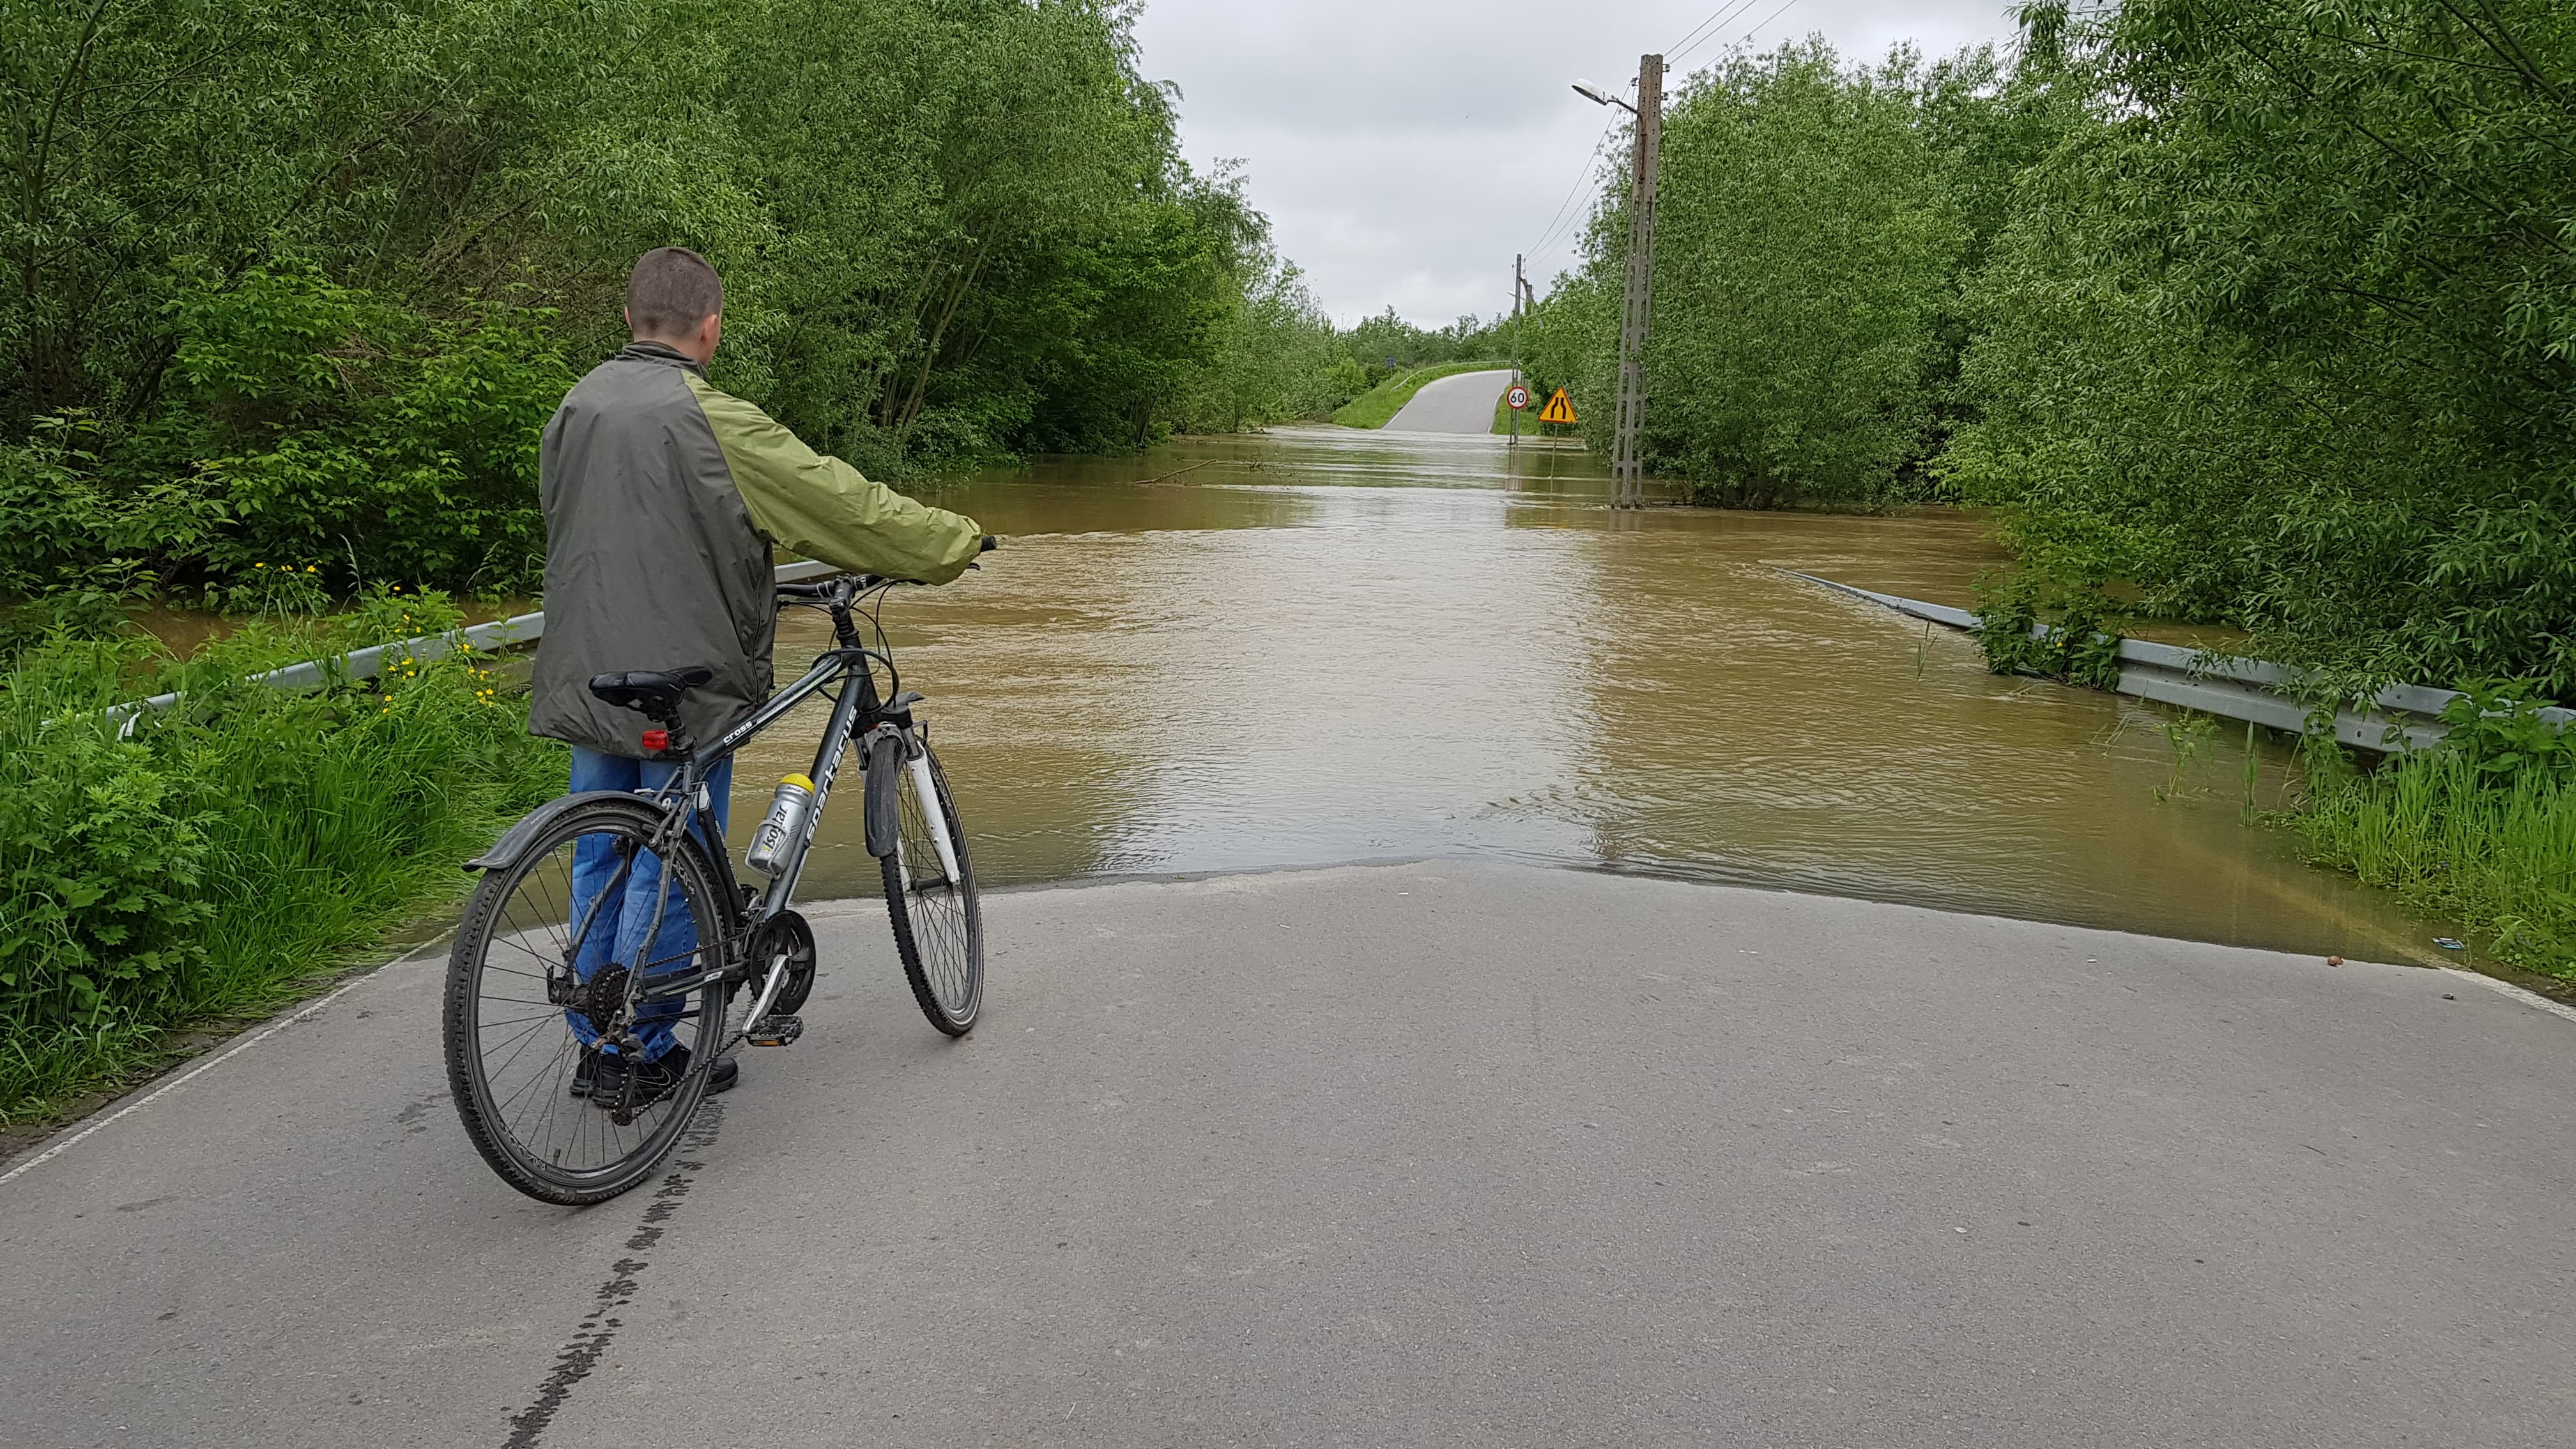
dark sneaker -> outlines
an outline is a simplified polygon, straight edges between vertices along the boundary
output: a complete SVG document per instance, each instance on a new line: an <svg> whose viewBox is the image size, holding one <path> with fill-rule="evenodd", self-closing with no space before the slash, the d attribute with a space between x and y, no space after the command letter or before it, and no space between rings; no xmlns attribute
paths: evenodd
<svg viewBox="0 0 2576 1449"><path fill-rule="evenodd" d="M643 1106L656 1101L673 1089L689 1070L691 1055L687 1047L675 1044L660 1057L644 1063L640 1070L635 1106ZM621 1056L613 1053L588 1052L584 1064L592 1079L586 1090L594 1104L614 1109L624 1092L627 1069ZM739 1082L740 1066L737 1058L720 1057L709 1074L708 1091L710 1095L730 1090ZM577 1072L575 1094L584 1092Z"/></svg>

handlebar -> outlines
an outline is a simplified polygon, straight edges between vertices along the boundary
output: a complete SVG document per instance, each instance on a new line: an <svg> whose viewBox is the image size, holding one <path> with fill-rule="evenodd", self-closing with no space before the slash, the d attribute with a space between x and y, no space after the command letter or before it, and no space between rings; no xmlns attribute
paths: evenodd
<svg viewBox="0 0 2576 1449"><path fill-rule="evenodd" d="M920 584L920 580L902 579L861 573L842 575L812 583L781 583L775 585L776 597L782 603L804 603L846 606L861 595L879 588L902 584ZM999 547L1000 538L987 533L980 541L978 553L992 552Z"/></svg>
<svg viewBox="0 0 2576 1449"><path fill-rule="evenodd" d="M844 575L822 583L784 583L776 585L776 597L783 602L796 602L831 603L845 583L871 584L881 582L868 575Z"/></svg>

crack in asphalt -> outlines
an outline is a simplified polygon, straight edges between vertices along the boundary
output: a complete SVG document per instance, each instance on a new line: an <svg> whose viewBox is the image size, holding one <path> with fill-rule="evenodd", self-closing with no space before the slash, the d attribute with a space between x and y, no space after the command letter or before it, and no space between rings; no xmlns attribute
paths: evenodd
<svg viewBox="0 0 2576 1449"><path fill-rule="evenodd" d="M610 1265L610 1276L598 1287L591 1310L556 1356L552 1370L540 1384L532 1402L508 1419L511 1431L502 1449L531 1449L571 1397L573 1390L594 1370L623 1323L620 1315L632 1302L650 1262L639 1255L655 1247L706 1163L686 1156L704 1152L714 1141L723 1121L723 1104L712 1099L703 1103L674 1150L681 1155L650 1200L635 1231L623 1244L626 1254Z"/></svg>

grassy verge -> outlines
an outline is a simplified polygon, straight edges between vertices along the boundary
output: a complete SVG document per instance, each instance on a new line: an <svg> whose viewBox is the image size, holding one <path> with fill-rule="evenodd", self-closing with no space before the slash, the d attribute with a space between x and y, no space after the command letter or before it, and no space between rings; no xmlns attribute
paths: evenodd
<svg viewBox="0 0 2576 1449"><path fill-rule="evenodd" d="M461 893L470 883L456 867L510 820L563 788L561 747L526 736L524 710L472 656L401 666L377 683L296 696L241 682L250 673L341 649L446 627L444 601L383 598L342 619L252 627L177 662L145 640L53 640L20 656L0 679L0 1124L42 1120L76 1094L114 1085L162 1062L175 1032L280 1004L399 922ZM140 721L129 739L97 711L118 701L174 688L186 692L180 706Z"/></svg>
<svg viewBox="0 0 2576 1449"><path fill-rule="evenodd" d="M2395 891L2411 906L2458 921L2491 940L2487 949L2500 960L2537 972L2576 982L2576 781L2533 773L2496 786L2460 757L2438 754L2391 763L2370 777L2328 772L2294 820L2318 862Z"/></svg>
<svg viewBox="0 0 2576 1449"><path fill-rule="evenodd" d="M2488 940L2492 956L2532 971L2576 982L2576 747L2535 718L2530 707L2487 687L2475 687L2445 715L2453 730L2441 746L2392 759L2375 772L2361 773L2339 752L2311 750L2308 797L2292 817L2315 861L2395 891L2412 906L2455 919Z"/></svg>
<svg viewBox="0 0 2576 1449"><path fill-rule="evenodd" d="M1348 427L1374 429L1381 428L1425 385L1441 378L1462 373L1510 366L1507 362L1479 361L1432 365L1393 376L1332 413L1332 422Z"/></svg>

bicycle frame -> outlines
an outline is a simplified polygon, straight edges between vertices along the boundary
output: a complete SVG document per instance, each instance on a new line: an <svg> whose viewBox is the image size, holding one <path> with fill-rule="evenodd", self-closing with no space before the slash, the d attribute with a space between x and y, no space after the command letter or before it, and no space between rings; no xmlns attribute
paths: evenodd
<svg viewBox="0 0 2576 1449"><path fill-rule="evenodd" d="M924 798L930 798L926 759L911 736L913 693L899 693L889 702L879 696L870 661L882 661L899 684L891 658L861 645L849 613L860 597L890 582L862 578L860 586L829 599L836 640L797 681L776 693L713 743L700 748L681 741L677 771L665 785L648 793L665 817L649 849L666 858L695 825L715 878L721 921L716 931L701 931L701 945L715 945L716 964L678 979L646 984L669 892L659 892L628 988L629 1010L653 1001L680 998L739 969L747 982L753 963L741 958L759 925L786 910L802 874L819 821L843 761L853 745L889 728L902 734ZM708 811L707 776L746 742L837 681L841 686L809 772L815 793L801 830L784 845L778 868L759 897L748 899L734 871L724 832ZM782 967L774 963L751 1015L755 1021L776 991ZM622 864L602 893L602 900L623 888L632 859ZM944 867L954 874L943 820L936 827ZM596 902L575 931L575 951L596 911Z"/></svg>
<svg viewBox="0 0 2576 1449"><path fill-rule="evenodd" d="M735 948L760 922L785 910L801 877L818 823L850 745L880 720L891 717L908 727L909 711L888 711L879 699L868 661L883 656L853 644L828 649L800 679L775 695L712 744L685 754L673 779L652 795L667 810L664 845L699 827L727 919L715 937L724 943L718 965L684 979L640 989L632 999L637 1003L682 996L732 968ZM758 898L746 903L721 826L706 811L706 777L745 743L837 680L843 683L809 769L815 792L802 829L785 844L779 868ZM659 933L657 920L642 954L650 960L650 938Z"/></svg>

